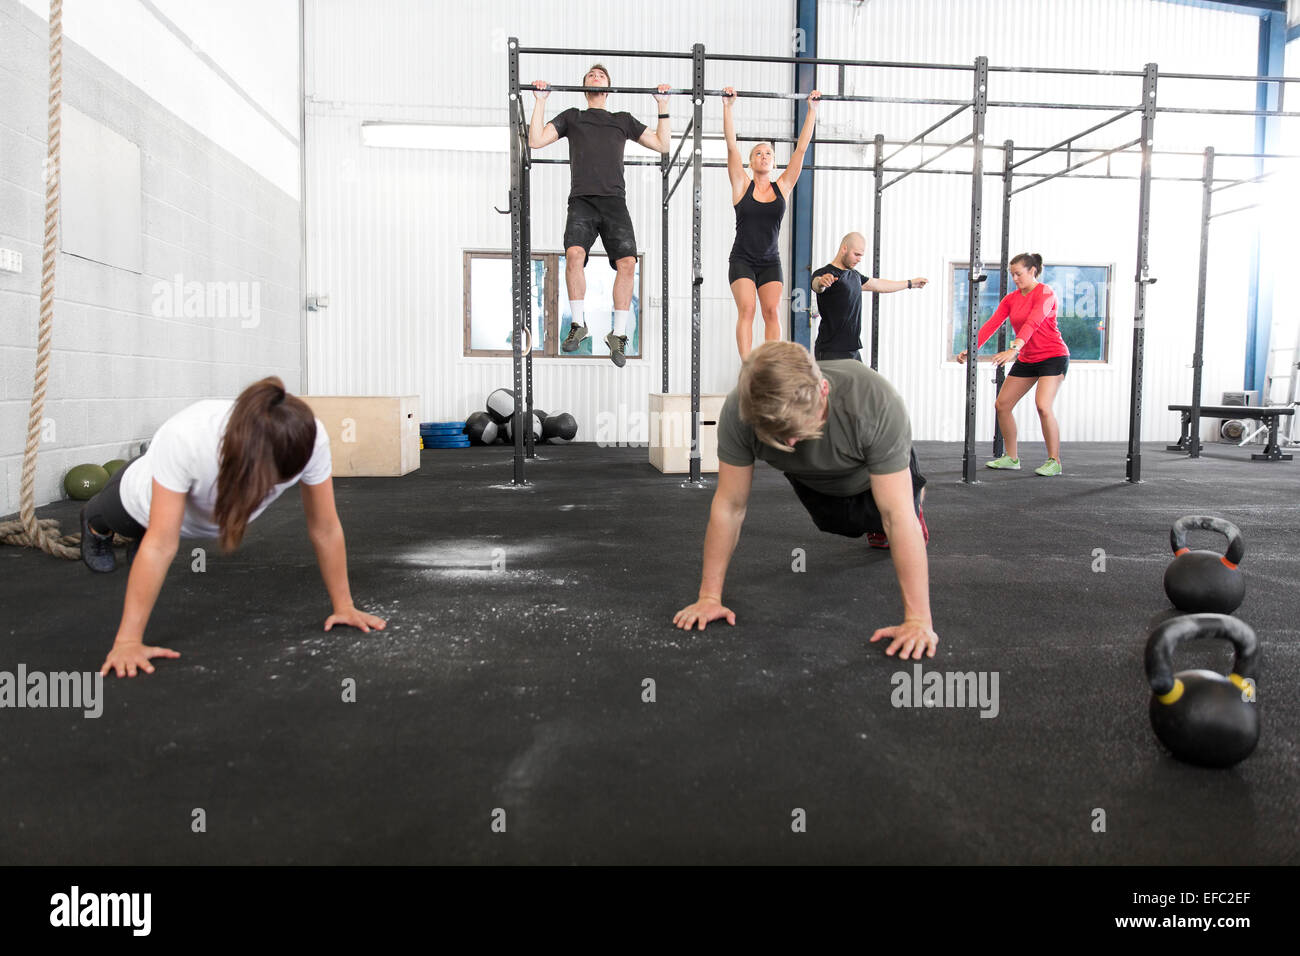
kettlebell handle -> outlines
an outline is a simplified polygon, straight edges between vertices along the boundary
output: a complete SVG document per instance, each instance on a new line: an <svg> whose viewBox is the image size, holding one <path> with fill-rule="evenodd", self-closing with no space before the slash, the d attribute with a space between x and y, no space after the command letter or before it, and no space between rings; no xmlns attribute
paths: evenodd
<svg viewBox="0 0 1300 956"><path fill-rule="evenodd" d="M1150 686L1157 695L1167 694L1175 685L1172 659L1175 648L1186 641L1203 638L1226 639L1234 645L1235 651L1232 673L1244 679L1253 679L1256 673L1258 658L1258 640L1252 628L1239 618L1222 614L1200 613L1175 617L1160 624L1150 635L1145 649L1145 667Z"/></svg>
<svg viewBox="0 0 1300 956"><path fill-rule="evenodd" d="M1192 528L1222 533L1227 539L1227 547L1222 559L1228 566L1235 569L1245 555L1245 545L1240 530L1232 523L1218 517L1199 515L1189 515L1178 519L1171 528L1170 535L1171 548L1176 556L1188 551L1187 534Z"/></svg>

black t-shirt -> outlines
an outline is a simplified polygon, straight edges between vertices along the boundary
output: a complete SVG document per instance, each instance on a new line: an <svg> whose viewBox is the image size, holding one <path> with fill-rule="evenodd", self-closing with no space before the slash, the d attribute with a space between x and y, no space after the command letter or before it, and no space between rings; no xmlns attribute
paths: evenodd
<svg viewBox="0 0 1300 956"><path fill-rule="evenodd" d="M626 140L638 140L647 127L627 112L612 113L603 109L580 110L570 107L551 120L559 136L569 139L571 178L570 196L625 196L624 169L624 151Z"/></svg>
<svg viewBox="0 0 1300 956"><path fill-rule="evenodd" d="M851 269L842 270L828 264L813 273L813 278L824 275L834 275L838 279L824 291L816 294L821 319L814 352L852 352L861 349L861 328L862 286L870 279Z"/></svg>

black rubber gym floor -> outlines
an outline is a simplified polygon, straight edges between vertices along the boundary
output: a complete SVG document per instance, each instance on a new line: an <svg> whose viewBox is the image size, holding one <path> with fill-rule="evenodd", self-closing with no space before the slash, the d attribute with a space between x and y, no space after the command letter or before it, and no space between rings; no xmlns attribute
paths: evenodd
<svg viewBox="0 0 1300 956"><path fill-rule="evenodd" d="M960 445L921 443L917 452L927 477L933 612L941 646L923 670L998 673L998 714L985 719L978 708L895 708L893 674L915 671L866 639L902 615L889 555L815 530L782 476L761 465L725 596L738 621L687 634L670 626L673 613L695 597L711 490L685 489L645 464L645 449L542 447L527 489L509 489L509 448L424 452L421 471L403 478L336 481L357 604L390 620L386 632L320 631L329 609L293 490L253 525L244 547L231 557L209 549L206 572L192 572L191 544L183 542L146 637L183 653L151 676L107 681L99 720L71 710L0 709L1 863L1060 863L1300 863L1299 648L1300 463L1250 463L1244 450L1213 447L1197 462L1149 446L1141 486L1126 485L1121 444L1066 445L1062 478L985 471L978 486L960 484ZM1238 613L1262 638L1261 742L1253 757L1227 772L1184 766L1161 752L1149 728L1142 654L1147 628L1169 610L1161 585L1170 523L1198 511L1235 521L1246 538L1247 599ZM34 552L0 547L5 615L0 671L85 671L99 668L114 636L127 575L102 575ZM1207 644L1180 656L1177 669L1227 665L1226 645ZM75 528L76 502L40 509ZM346 679L356 680L356 703L343 702ZM797 809L806 813L806 832L791 831ZM803 548L807 571L791 570ZM507 832L492 830L500 807ZM647 677L657 699L642 701Z"/></svg>

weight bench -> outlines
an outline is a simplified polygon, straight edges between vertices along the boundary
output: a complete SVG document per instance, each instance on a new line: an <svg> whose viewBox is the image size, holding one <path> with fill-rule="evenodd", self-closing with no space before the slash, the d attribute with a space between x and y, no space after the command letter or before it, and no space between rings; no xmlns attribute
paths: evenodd
<svg viewBox="0 0 1300 956"><path fill-rule="evenodd" d="M1252 460L1282 461L1292 459L1293 455L1282 452L1279 443L1279 422L1282 416L1294 416L1296 408L1289 406L1242 406L1200 405L1199 417L1227 419L1252 419L1260 421L1269 431L1266 446L1262 454L1252 454ZM1187 452L1193 457L1198 457L1201 444L1198 433L1193 433L1192 422L1193 405L1187 404L1170 404L1169 410L1181 412L1181 434L1178 443L1166 446L1168 450Z"/></svg>

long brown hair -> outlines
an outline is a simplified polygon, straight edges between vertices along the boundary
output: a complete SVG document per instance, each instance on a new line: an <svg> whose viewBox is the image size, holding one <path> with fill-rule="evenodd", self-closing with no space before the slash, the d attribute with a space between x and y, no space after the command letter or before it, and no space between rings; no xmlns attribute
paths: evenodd
<svg viewBox="0 0 1300 956"><path fill-rule="evenodd" d="M223 551L233 551L241 542L252 514L276 484L286 481L300 473L310 460L316 441L316 420L309 406L299 398L287 394L281 378L268 377L247 387L236 400L229 417L221 443L214 519L220 530L220 544Z"/></svg>

